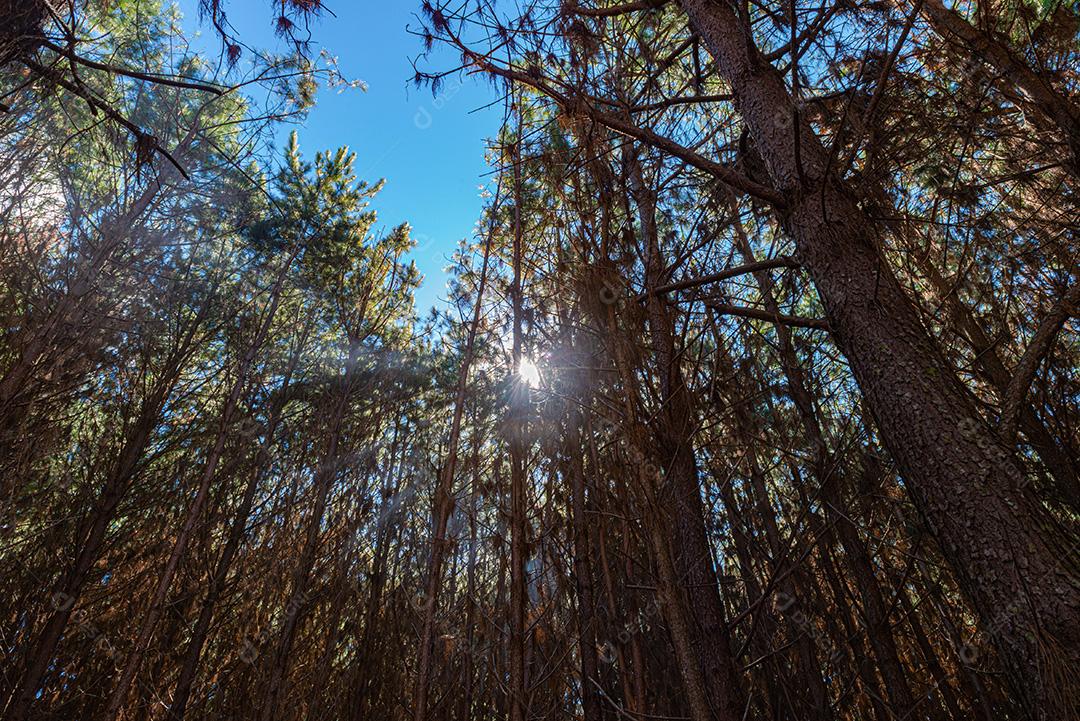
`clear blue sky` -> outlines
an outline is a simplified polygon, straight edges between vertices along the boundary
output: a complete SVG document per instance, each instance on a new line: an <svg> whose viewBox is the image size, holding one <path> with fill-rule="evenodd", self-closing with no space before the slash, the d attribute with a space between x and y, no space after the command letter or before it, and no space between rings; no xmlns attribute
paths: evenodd
<svg viewBox="0 0 1080 721"><path fill-rule="evenodd" d="M496 134L502 113L501 104L481 110L496 98L495 90L486 82L472 78L448 79L435 98L429 88L412 86L413 68L410 61L423 51L421 39L407 32L406 25L418 30L420 0L390 0L386 2L359 2L355 0L327 0L328 13L313 23L313 52L323 48L338 58L340 69L347 78L365 81L368 91L323 89L306 122L298 128L302 150L310 158L316 151L346 145L356 152L358 176L371 182L385 177L386 186L374 203L383 229L408 221L419 244L413 255L426 281L417 294L418 311L423 314L445 294L445 261L460 239L470 237L482 206L478 187L485 182L484 141ZM228 0L225 6L228 18L246 44L269 49L281 48L271 29L274 13L269 0ZM218 43L212 28L198 23L197 0L178 0L188 29L201 31L204 43ZM429 58L418 61L419 68L429 70L453 69L458 58L437 48ZM281 145L291 126L280 130Z"/></svg>

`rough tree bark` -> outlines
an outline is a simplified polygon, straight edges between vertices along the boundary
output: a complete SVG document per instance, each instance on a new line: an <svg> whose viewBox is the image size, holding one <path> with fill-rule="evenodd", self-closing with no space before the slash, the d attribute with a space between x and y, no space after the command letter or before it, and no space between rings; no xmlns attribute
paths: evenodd
<svg viewBox="0 0 1080 721"><path fill-rule="evenodd" d="M1039 508L1023 490L1026 482L1019 462L980 415L976 405L942 355L879 252L879 228L864 214L856 199L831 172L829 155L810 126L801 118L781 76L747 39L747 31L729 6L709 0L680 0L680 4L710 50L777 188L790 199L782 219L821 297L834 337L847 360L916 503L998 648L1014 687L1045 717L1066 712L1068 701L1057 696L1064 691L1054 680L1063 670L1080 664L1080 587L1064 544L1047 530Z"/></svg>

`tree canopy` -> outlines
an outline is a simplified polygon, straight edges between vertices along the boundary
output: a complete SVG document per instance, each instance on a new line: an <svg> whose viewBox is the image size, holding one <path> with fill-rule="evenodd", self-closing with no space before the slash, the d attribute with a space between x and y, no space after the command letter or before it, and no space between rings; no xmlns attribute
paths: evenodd
<svg viewBox="0 0 1080 721"><path fill-rule="evenodd" d="M175 8L150 0L0 0L0 715L4 721L246 719L837 721L1077 720L1080 702L1080 6L1069 0L783 0L594 0L418 2L415 84L435 89L459 74L487 81L504 119L487 143L488 177L475 233L452 250L447 300L428 312L413 300L421 284L408 223L385 231L377 223L381 180L360 177L350 147L309 151L301 129L278 151L269 140L317 106L319 88L345 82L317 41L333 10L317 0L257 3L289 52L251 54L227 17L237 3L201 0L202 20L224 51L216 58L185 40ZM452 48L459 66L437 67L428 51Z"/></svg>

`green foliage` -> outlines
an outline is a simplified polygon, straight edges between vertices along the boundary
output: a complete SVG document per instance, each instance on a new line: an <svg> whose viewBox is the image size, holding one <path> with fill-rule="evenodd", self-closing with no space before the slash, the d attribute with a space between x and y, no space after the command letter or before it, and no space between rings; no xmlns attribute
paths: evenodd
<svg viewBox="0 0 1080 721"><path fill-rule="evenodd" d="M354 171L356 156L346 148L317 153L312 162L303 160L295 131L290 137L282 165L269 184L265 215L249 228L248 236L255 247L273 253L296 255L301 282L322 299L329 314L355 342L378 330L393 328L411 319L413 291L421 279L414 263L403 259L414 244L407 223L384 234L376 231L377 214L369 205L384 185L381 181L372 185L357 178Z"/></svg>

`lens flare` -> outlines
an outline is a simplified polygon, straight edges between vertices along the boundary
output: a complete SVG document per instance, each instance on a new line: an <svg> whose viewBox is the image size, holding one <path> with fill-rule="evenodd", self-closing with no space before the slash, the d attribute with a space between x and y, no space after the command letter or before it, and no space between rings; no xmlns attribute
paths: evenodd
<svg viewBox="0 0 1080 721"><path fill-rule="evenodd" d="M530 388L534 389L539 388L541 381L541 374L539 369L535 363L531 359L523 357L519 362L518 373L520 381Z"/></svg>

